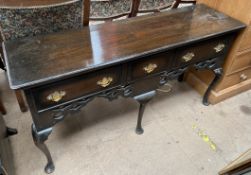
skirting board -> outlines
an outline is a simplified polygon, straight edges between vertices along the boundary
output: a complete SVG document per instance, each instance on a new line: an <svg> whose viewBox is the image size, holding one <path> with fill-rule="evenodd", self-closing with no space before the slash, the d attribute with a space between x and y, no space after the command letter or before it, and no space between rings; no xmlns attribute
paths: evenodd
<svg viewBox="0 0 251 175"><path fill-rule="evenodd" d="M226 99L231 97L248 90L251 89L251 79L249 79L233 86L227 88L223 90L217 92L213 90L210 94L209 98L209 102L212 104L215 104L220 102ZM206 83L199 79L196 75L191 72L190 71L186 77L186 82L197 91L202 95L203 95L206 90L208 86Z"/></svg>

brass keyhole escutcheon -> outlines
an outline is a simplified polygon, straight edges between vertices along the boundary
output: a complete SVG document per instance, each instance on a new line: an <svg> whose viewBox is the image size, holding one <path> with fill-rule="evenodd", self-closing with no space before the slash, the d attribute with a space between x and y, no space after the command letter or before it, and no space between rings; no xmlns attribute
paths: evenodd
<svg viewBox="0 0 251 175"><path fill-rule="evenodd" d="M47 100L54 102L59 102L66 94L66 92L64 91L56 91L52 93L47 96Z"/></svg>
<svg viewBox="0 0 251 175"><path fill-rule="evenodd" d="M225 44L221 43L220 43L215 47L214 48L215 52L218 53L222 51L225 47Z"/></svg>
<svg viewBox="0 0 251 175"><path fill-rule="evenodd" d="M182 59L183 61L188 62L192 60L195 55L193 52L189 52L183 56Z"/></svg>
<svg viewBox="0 0 251 175"><path fill-rule="evenodd" d="M147 74L151 73L158 67L157 64L151 63L147 65L148 66L143 67L143 69Z"/></svg>
<svg viewBox="0 0 251 175"><path fill-rule="evenodd" d="M107 87L112 83L113 79L112 77L105 77L103 78L97 82L97 86L98 85L105 88L106 87Z"/></svg>

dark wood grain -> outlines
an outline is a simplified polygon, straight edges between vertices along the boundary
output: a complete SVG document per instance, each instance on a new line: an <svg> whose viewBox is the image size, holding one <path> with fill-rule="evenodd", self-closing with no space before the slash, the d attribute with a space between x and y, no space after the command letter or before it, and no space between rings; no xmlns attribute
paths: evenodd
<svg viewBox="0 0 251 175"><path fill-rule="evenodd" d="M88 71L94 70L97 66L101 67L136 58L177 47L183 45L226 33L227 32L234 31L245 27L242 23L209 8L203 5L198 5L194 7L188 7L162 13L146 16L138 17L116 22L87 27L81 30L29 38L6 42L4 47L9 80L12 89L26 88L30 86L36 86L42 83L59 80L63 77L71 76Z"/></svg>

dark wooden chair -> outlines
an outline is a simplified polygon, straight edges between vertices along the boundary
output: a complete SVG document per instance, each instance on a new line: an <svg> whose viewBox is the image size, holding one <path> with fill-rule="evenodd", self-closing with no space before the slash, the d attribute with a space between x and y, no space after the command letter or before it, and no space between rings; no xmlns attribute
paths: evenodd
<svg viewBox="0 0 251 175"><path fill-rule="evenodd" d="M177 8L181 4L185 4L190 3L194 4L197 2L194 0L90 0L90 20L97 21L111 21L117 18L124 17L122 16L130 17L134 17L138 15L136 14L143 13L156 12L160 12L163 10L170 8Z"/></svg>
<svg viewBox="0 0 251 175"><path fill-rule="evenodd" d="M172 7L172 6L175 1L176 0L141 0L139 5L138 12L139 13L157 12L160 12L162 10Z"/></svg>
<svg viewBox="0 0 251 175"><path fill-rule="evenodd" d="M196 0L135 0L134 5L132 9L132 14L131 12L130 17L138 16L137 15L137 14L141 13L145 13L154 12L152 13L160 12L167 9L171 9L178 8L179 5L181 4L185 4L189 3L196 4Z"/></svg>
<svg viewBox="0 0 251 175"><path fill-rule="evenodd" d="M112 21L113 19L120 18L124 16L128 17L131 13L133 7L133 3L136 1L134 0L90 0L90 20L97 21Z"/></svg>
<svg viewBox="0 0 251 175"><path fill-rule="evenodd" d="M90 5L89 0L54 0L53 2L48 0L2 0L0 3L0 28L1 32L2 40L5 41L11 40L19 38L28 37L45 34L67 30L74 29L78 29L89 24L89 7ZM16 91L16 95L21 111L23 112L28 111L24 100L21 91Z"/></svg>

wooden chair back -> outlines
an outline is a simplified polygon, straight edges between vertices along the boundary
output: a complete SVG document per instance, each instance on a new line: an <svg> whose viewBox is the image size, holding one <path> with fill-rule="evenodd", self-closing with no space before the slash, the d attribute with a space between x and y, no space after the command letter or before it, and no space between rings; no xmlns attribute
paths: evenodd
<svg viewBox="0 0 251 175"><path fill-rule="evenodd" d="M46 34L65 30L74 29L79 29L84 25L88 25L88 21L84 15L88 13L84 7L87 3L88 6L88 0L50 0L52 1L46 0L4 0L0 2L0 28L3 40L9 40L26 37L33 36L41 34Z"/></svg>
<svg viewBox="0 0 251 175"><path fill-rule="evenodd" d="M90 0L90 20L97 21L112 21L113 19L120 18L124 16L128 16L131 14L134 2L139 0Z"/></svg>

